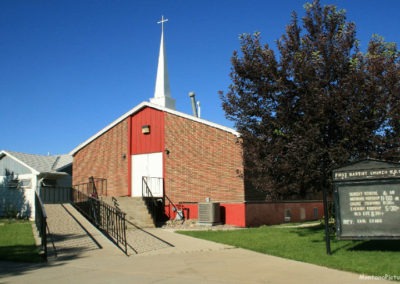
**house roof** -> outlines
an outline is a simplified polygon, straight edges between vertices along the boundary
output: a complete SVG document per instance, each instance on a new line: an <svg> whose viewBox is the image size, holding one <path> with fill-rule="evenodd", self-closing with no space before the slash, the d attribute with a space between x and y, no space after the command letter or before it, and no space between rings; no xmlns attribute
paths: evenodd
<svg viewBox="0 0 400 284"><path fill-rule="evenodd" d="M72 150L69 155L73 156L80 150L100 136L125 119L130 116L134 114L147 107L148 107L172 114L181 117L200 123L222 130L231 133L236 136L240 138L240 133L235 130L206 120L190 115L174 110L158 105L147 102L143 102L138 105L114 121L107 126L85 141Z"/></svg>
<svg viewBox="0 0 400 284"><path fill-rule="evenodd" d="M41 173L55 173L59 171L72 163L72 156L68 155L58 155L48 156L32 154L10 151L6 151L2 150L4 151L0 151L0 158L6 155L12 158L25 166L29 168L38 174Z"/></svg>

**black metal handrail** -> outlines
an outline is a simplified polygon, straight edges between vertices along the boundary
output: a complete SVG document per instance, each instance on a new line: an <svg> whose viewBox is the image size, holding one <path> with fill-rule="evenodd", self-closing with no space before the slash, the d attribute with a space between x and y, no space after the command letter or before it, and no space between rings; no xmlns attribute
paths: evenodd
<svg viewBox="0 0 400 284"><path fill-rule="evenodd" d="M86 183L81 183L73 185L73 188L85 193L89 196L97 197L98 196L107 196L107 179L101 178L96 178L92 176L93 177L89 177L89 181Z"/></svg>
<svg viewBox="0 0 400 284"><path fill-rule="evenodd" d="M155 197L154 199L154 196L148 184L148 179L150 179L150 177L147 177L143 176L142 179L142 198L144 201L148 210L151 215L154 222L156 222L157 216L157 202Z"/></svg>
<svg viewBox="0 0 400 284"><path fill-rule="evenodd" d="M156 203L152 192L148 184L147 179L149 179L149 177L142 176L142 197L150 197L153 201L154 199L154 203Z"/></svg>
<svg viewBox="0 0 400 284"><path fill-rule="evenodd" d="M162 182L162 178L149 177L143 176L142 179L142 199L144 200L147 207L152 217L155 222L159 221L161 220L157 220L158 214L158 209L162 209L162 213L164 214L165 206L165 200L168 200L170 206L172 205L174 213L175 212L179 215L183 223L185 218L183 213L182 210L184 209L183 206L175 205L169 197L165 194L164 193L162 198L154 197L153 193L149 185L148 179L149 180L154 179L161 180ZM161 200L162 202L161 204L157 204L157 200ZM158 207L161 206L161 208ZM171 215L170 213L169 216Z"/></svg>
<svg viewBox="0 0 400 284"><path fill-rule="evenodd" d="M106 235L127 255L126 223L126 213L118 209L113 207L98 199L90 196L76 189L73 189L72 199L72 203L86 218Z"/></svg>
<svg viewBox="0 0 400 284"><path fill-rule="evenodd" d="M47 260L47 255L48 257L47 248L47 234L46 230L47 226L47 217L45 209L43 204L36 190L35 193L35 223L41 239L41 249L43 252L43 257L46 262Z"/></svg>
<svg viewBox="0 0 400 284"><path fill-rule="evenodd" d="M173 203L169 197L165 194L165 197L168 201L170 206L171 204L173 208L174 213L175 211L177 215L178 213L181 218L183 224L185 218L182 210L184 209L182 204L178 206L182 208L179 208Z"/></svg>

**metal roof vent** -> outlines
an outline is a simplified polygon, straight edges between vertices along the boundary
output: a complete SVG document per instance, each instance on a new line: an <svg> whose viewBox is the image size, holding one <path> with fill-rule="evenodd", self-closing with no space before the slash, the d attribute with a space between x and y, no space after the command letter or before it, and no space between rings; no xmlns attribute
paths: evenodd
<svg viewBox="0 0 400 284"><path fill-rule="evenodd" d="M198 203L198 222L199 224L208 225L214 225L219 224L221 223L220 212L220 203L214 202L205 202L203 203Z"/></svg>
<svg viewBox="0 0 400 284"><path fill-rule="evenodd" d="M192 108L193 116L200 118L201 109L200 106L200 102L198 101L196 101L195 94L194 92L189 92L189 96L191 100L191 104Z"/></svg>

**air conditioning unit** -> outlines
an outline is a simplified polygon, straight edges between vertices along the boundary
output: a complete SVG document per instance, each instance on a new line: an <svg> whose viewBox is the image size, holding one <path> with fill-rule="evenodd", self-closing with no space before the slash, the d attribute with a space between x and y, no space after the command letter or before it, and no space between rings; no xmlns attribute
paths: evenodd
<svg viewBox="0 0 400 284"><path fill-rule="evenodd" d="M198 222L199 224L208 225L214 225L219 224L221 223L220 212L220 203L212 202L206 202L204 203L198 203Z"/></svg>

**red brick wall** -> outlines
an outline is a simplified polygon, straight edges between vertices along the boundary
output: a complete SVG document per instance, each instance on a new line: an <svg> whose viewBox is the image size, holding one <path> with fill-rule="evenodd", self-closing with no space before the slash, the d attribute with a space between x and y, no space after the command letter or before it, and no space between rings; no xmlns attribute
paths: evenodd
<svg viewBox="0 0 400 284"><path fill-rule="evenodd" d="M244 201L244 183L243 179L239 174L243 173L242 154L242 149L237 137L233 134L223 130L181 117L169 113L165 113L165 148L170 152L165 157L165 192L174 203L183 202L203 202L206 197L210 197L212 201L217 201L221 202L226 201Z"/></svg>
<svg viewBox="0 0 400 284"><path fill-rule="evenodd" d="M128 194L128 122L129 118L127 118L84 147L74 155L73 166L73 184L86 183L90 176L107 179L107 195L119 196L123 196ZM124 154L126 158L122 158Z"/></svg>
<svg viewBox="0 0 400 284"><path fill-rule="evenodd" d="M271 202L249 203L246 204L246 226L250 227L254 226L267 225L280 224L285 222L285 211L290 209L291 215L290 222L301 222L321 219L324 213L323 208L323 201L298 201L296 202ZM318 216L316 219L314 216L314 208L318 208Z"/></svg>

